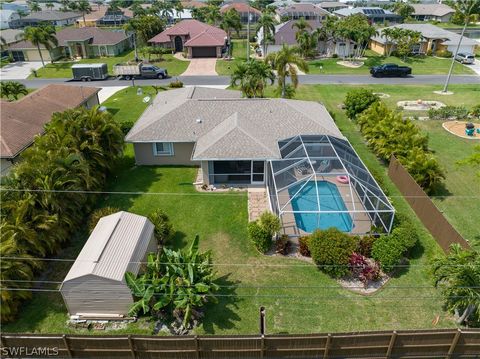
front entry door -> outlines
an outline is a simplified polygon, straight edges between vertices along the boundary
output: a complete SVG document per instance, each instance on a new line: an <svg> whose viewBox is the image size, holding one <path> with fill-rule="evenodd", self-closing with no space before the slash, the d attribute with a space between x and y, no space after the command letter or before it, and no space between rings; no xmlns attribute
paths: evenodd
<svg viewBox="0 0 480 359"><path fill-rule="evenodd" d="M183 50L183 42L180 36L176 36L174 40L175 46L175 51L178 52L182 52Z"/></svg>

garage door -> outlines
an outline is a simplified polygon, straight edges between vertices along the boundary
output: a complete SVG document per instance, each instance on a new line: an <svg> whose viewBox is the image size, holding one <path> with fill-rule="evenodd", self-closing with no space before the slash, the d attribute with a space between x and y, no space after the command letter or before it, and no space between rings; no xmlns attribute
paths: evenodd
<svg viewBox="0 0 480 359"><path fill-rule="evenodd" d="M192 49L192 56L193 58L210 57L216 57L216 47L195 47L193 48Z"/></svg>
<svg viewBox="0 0 480 359"><path fill-rule="evenodd" d="M14 61L25 61L25 59L23 51L12 51L11 53Z"/></svg>

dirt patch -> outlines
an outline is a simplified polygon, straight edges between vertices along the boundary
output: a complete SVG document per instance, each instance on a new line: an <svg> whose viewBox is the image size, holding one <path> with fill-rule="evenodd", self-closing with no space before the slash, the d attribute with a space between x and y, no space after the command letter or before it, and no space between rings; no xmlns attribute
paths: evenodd
<svg viewBox="0 0 480 359"><path fill-rule="evenodd" d="M369 295L375 293L379 290L383 288L390 278L390 277L382 273L380 279L376 281L371 281L364 285L364 283L357 279L352 277L346 277L336 281L344 288L353 292L365 295Z"/></svg>
<svg viewBox="0 0 480 359"><path fill-rule="evenodd" d="M364 64L364 62L360 61L338 61L337 64L345 67L352 68L359 68L363 66Z"/></svg>
<svg viewBox="0 0 480 359"><path fill-rule="evenodd" d="M475 130L473 136L468 136L465 132L465 126L467 122L463 121L447 121L442 124L442 127L447 131L457 136L462 138L476 140L480 140L480 135L477 131L480 127L480 123L474 123L475 127Z"/></svg>
<svg viewBox="0 0 480 359"><path fill-rule="evenodd" d="M427 111L431 109L438 109L446 106L445 104L439 101L434 101L424 100L418 99L420 100L412 101L411 100L405 101L401 101L397 102L397 106L403 108L404 110L411 111Z"/></svg>

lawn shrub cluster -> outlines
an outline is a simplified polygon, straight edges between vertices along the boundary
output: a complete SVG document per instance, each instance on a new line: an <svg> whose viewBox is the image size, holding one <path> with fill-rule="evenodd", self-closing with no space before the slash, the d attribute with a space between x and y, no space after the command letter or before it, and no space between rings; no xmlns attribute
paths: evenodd
<svg viewBox="0 0 480 359"><path fill-rule="evenodd" d="M279 231L281 227L279 218L275 215L270 212L264 212L258 220L249 223L247 228L249 237L252 242L257 250L262 253L266 253L272 246L272 239L273 235Z"/></svg>
<svg viewBox="0 0 480 359"><path fill-rule="evenodd" d="M287 255L290 249L291 243L289 240L289 239L288 235L284 234L277 239L275 245L276 249L276 253L283 255Z"/></svg>
<svg viewBox="0 0 480 359"><path fill-rule="evenodd" d="M432 193L436 187L445 176L437 160L430 152L428 148L428 136L422 134L419 128L410 120L403 119L401 114L395 111L391 111L382 101L377 101L355 118L366 141L368 145L378 157L387 162L393 154L407 170L421 187L428 193Z"/></svg>
<svg viewBox="0 0 480 359"><path fill-rule="evenodd" d="M310 237L308 236L303 236L298 238L299 244L299 251L301 255L307 257L311 257L311 254L309 249L308 244Z"/></svg>
<svg viewBox="0 0 480 359"><path fill-rule="evenodd" d="M347 115L350 119L355 120L361 113L369 108L375 102L379 101L379 97L370 90L362 89L355 89L348 92L344 101L345 109Z"/></svg>
<svg viewBox="0 0 480 359"><path fill-rule="evenodd" d="M178 80L173 80L175 81L170 82L169 87L172 88L183 88L184 85L182 81Z"/></svg>
<svg viewBox="0 0 480 359"><path fill-rule="evenodd" d="M88 227L89 233L91 233L101 218L118 212L121 209L114 207L102 207L104 208L95 209L97 210L93 211L88 220Z"/></svg>
<svg viewBox="0 0 480 359"><path fill-rule="evenodd" d="M123 121L125 122L121 122L120 126L121 130L124 135L127 135L129 131L130 131L134 124L134 122L132 121Z"/></svg>
<svg viewBox="0 0 480 359"><path fill-rule="evenodd" d="M430 120L459 120L467 118L470 112L463 106L446 106L437 109L431 108L428 112L428 116Z"/></svg>
<svg viewBox="0 0 480 359"><path fill-rule="evenodd" d="M366 257L370 257L373 245L377 239L375 236L371 235L366 235L360 237L357 242L356 249L356 253L357 253Z"/></svg>
<svg viewBox="0 0 480 359"><path fill-rule="evenodd" d="M174 233L172 224L170 223L168 215L161 209L157 209L148 215L149 220L151 221L155 228L154 229L155 238L156 238L159 246L165 244L172 235Z"/></svg>
<svg viewBox="0 0 480 359"><path fill-rule="evenodd" d="M123 153L123 132L108 112L99 112L96 108L89 110L81 108L54 114L50 123L45 126L45 134L35 138L34 144L22 153L22 160L14 166L4 182L4 189L1 193L1 229L0 256L5 257L43 257L55 253L61 246L79 227L96 202L96 194L86 194L87 191L102 191L115 160ZM42 266L40 261L17 261L3 259L2 264L2 280L30 281ZM21 301L30 297L30 292L23 290L9 291L1 289L1 319L4 323L14 319ZM7 287L19 287L17 282L10 282ZM37 191L21 191L27 188Z"/></svg>
<svg viewBox="0 0 480 359"><path fill-rule="evenodd" d="M381 273L379 264L375 261L360 254L354 252L350 257L349 264L351 273L353 277L359 279L365 286L371 281L377 281L380 277Z"/></svg>
<svg viewBox="0 0 480 359"><path fill-rule="evenodd" d="M438 50L440 51L436 51L435 55L438 57L445 58L452 58L453 54L451 51L445 50Z"/></svg>

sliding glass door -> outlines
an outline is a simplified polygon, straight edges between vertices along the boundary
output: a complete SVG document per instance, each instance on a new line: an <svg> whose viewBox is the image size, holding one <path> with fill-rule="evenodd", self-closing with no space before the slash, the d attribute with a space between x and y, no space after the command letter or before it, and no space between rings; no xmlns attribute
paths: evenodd
<svg viewBox="0 0 480 359"><path fill-rule="evenodd" d="M209 178L210 184L234 184L238 185L247 184L259 184L264 183L264 170L265 165L264 161L256 161L243 160L239 161L209 161Z"/></svg>

